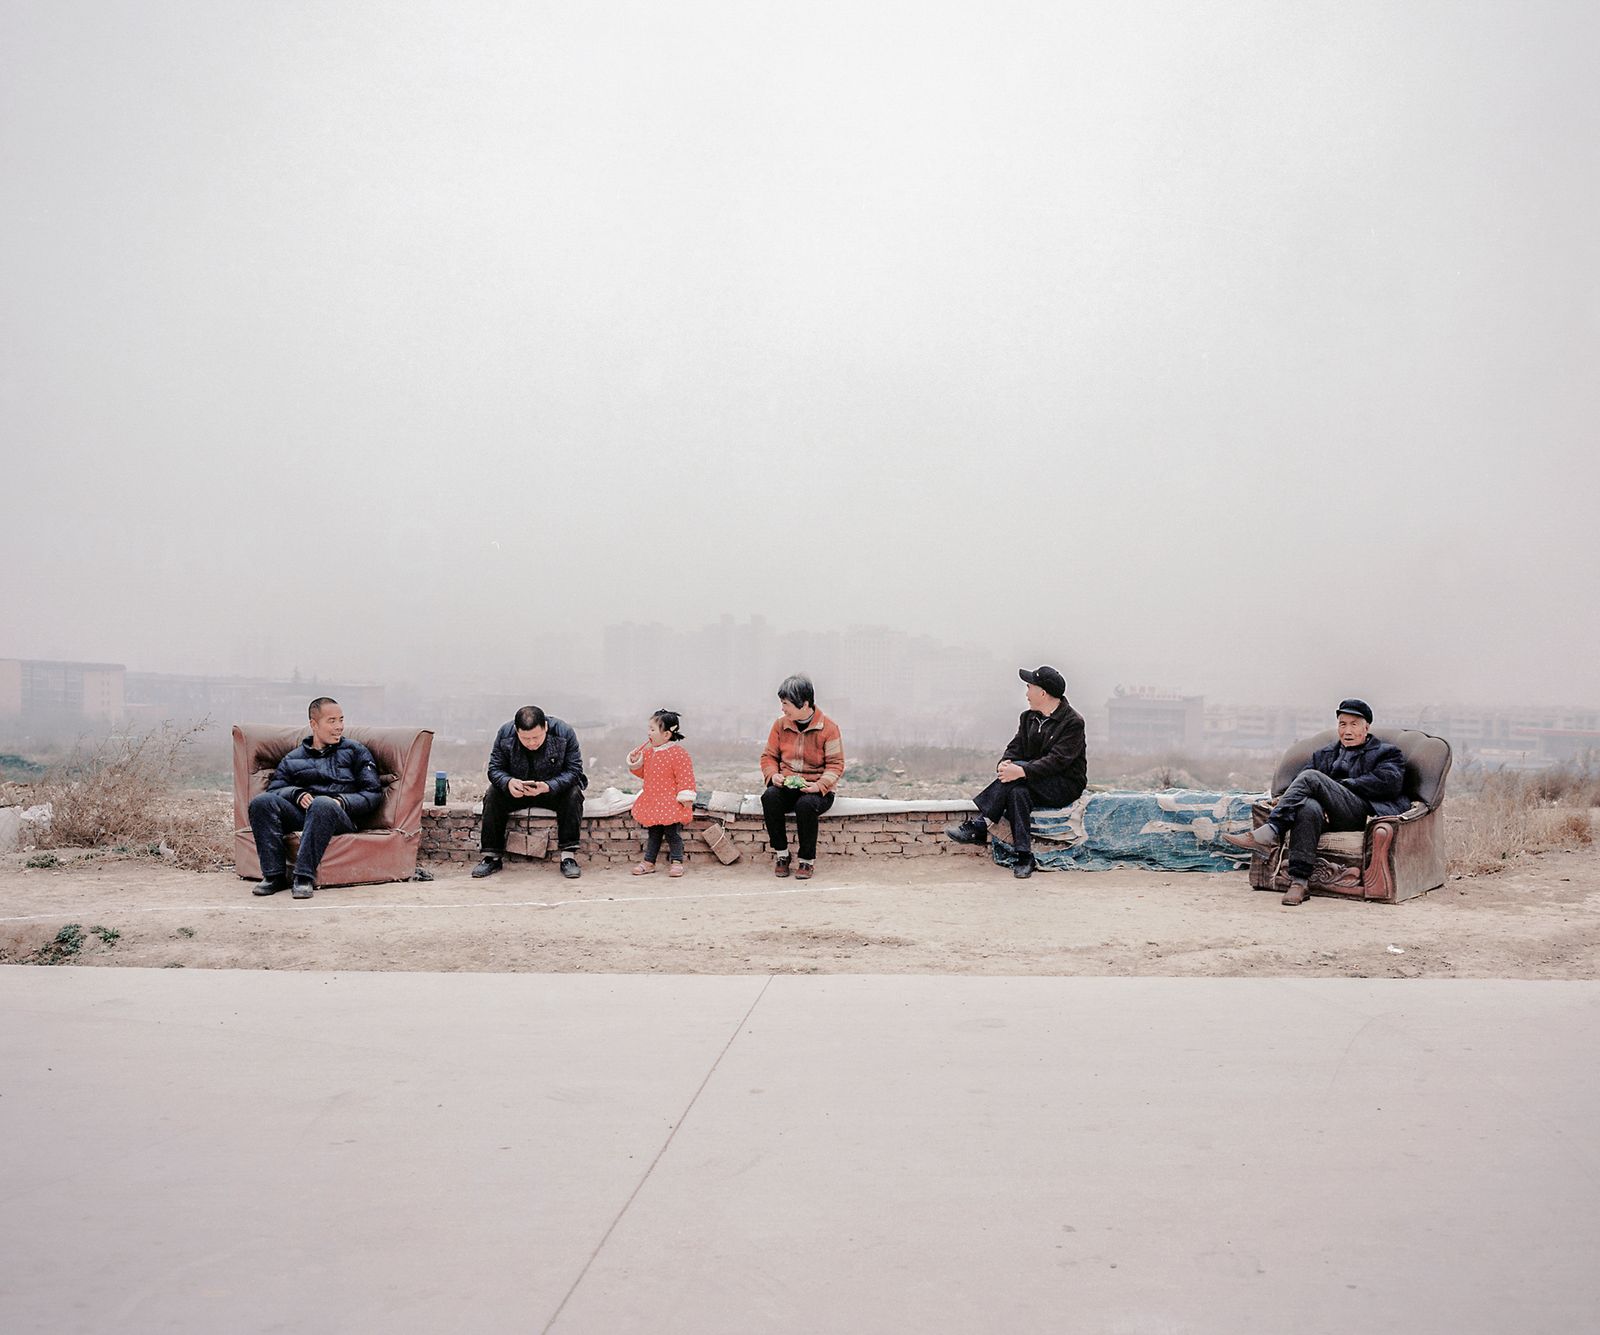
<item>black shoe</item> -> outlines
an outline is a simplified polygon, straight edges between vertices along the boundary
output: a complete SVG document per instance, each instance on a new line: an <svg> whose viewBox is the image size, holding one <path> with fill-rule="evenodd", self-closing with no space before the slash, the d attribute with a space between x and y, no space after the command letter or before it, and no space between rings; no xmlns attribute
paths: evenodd
<svg viewBox="0 0 1600 1335"><path fill-rule="evenodd" d="M308 878L295 877L292 888L292 898L298 900L312 898L314 893L314 882Z"/></svg>
<svg viewBox="0 0 1600 1335"><path fill-rule="evenodd" d="M958 824L945 827L945 833L953 841L958 843L981 846L988 843L989 837L987 824L981 820L969 819Z"/></svg>
<svg viewBox="0 0 1600 1335"><path fill-rule="evenodd" d="M570 854L566 854L561 857L560 866L561 875L569 879L578 879L581 875L581 869L576 857Z"/></svg>
<svg viewBox="0 0 1600 1335"><path fill-rule="evenodd" d="M257 885L252 888L252 894L258 896L268 896L290 888L291 883L287 875L282 874L270 877L264 877Z"/></svg>
<svg viewBox="0 0 1600 1335"><path fill-rule="evenodd" d="M1031 877L1037 867L1032 855L1022 855L1013 867L1013 876L1019 879Z"/></svg>
<svg viewBox="0 0 1600 1335"><path fill-rule="evenodd" d="M470 874L472 878L484 878L501 870L503 865L502 859L498 856L484 855L481 860L472 870Z"/></svg>

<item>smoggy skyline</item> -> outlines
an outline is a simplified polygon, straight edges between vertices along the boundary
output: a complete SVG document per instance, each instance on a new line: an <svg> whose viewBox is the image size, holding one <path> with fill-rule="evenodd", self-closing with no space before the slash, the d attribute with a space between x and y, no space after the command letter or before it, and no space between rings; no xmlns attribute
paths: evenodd
<svg viewBox="0 0 1600 1335"><path fill-rule="evenodd" d="M580 681L597 667L604 625L766 616L783 633L874 623L1063 670L1092 693L1142 682L1233 700L1596 701L1600 627L1593 604L1600 245L1594 233L1600 94L1588 66L1600 18L1580 4L1086 6L646 6L205 5L159 1L134 7L14 4L0 10L0 432L4 453L0 655L121 661L145 671L300 671L386 680Z"/></svg>

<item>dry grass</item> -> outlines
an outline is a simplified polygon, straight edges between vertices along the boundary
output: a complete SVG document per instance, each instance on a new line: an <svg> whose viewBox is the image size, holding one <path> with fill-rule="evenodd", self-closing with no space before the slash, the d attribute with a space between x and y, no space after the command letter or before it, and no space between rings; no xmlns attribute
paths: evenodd
<svg viewBox="0 0 1600 1335"><path fill-rule="evenodd" d="M52 769L34 788L33 800L51 804L51 821L37 840L42 848L107 848L114 852L169 855L181 866L196 870L213 870L231 861L230 805L209 794L187 794L178 790L177 777L184 772L188 750L205 724L180 729L166 725L152 733L111 735Z"/></svg>
<svg viewBox="0 0 1600 1335"><path fill-rule="evenodd" d="M18 806L23 807L31 806L38 800L35 795L35 785L31 783L5 781L0 783L0 807Z"/></svg>
<svg viewBox="0 0 1600 1335"><path fill-rule="evenodd" d="M1523 854L1584 847L1592 842L1589 784L1572 774L1555 778L1549 773L1529 775L1500 772L1483 775L1469 793L1445 804L1448 868L1452 874L1481 875L1503 870Z"/></svg>
<svg viewBox="0 0 1600 1335"><path fill-rule="evenodd" d="M1600 806L1600 773L1586 766L1564 765L1528 774L1527 781L1531 792L1546 803L1571 808L1588 809Z"/></svg>

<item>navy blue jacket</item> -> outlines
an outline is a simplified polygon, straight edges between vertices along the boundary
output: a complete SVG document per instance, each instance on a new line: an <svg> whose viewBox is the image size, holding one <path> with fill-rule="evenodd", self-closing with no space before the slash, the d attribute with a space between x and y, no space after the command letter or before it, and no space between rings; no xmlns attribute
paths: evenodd
<svg viewBox="0 0 1600 1335"><path fill-rule="evenodd" d="M1315 751L1310 759L1310 767L1334 778L1366 801L1375 816L1397 815L1408 809L1410 802L1403 795L1405 757L1398 747L1369 735L1360 747L1346 748L1336 741Z"/></svg>
<svg viewBox="0 0 1600 1335"><path fill-rule="evenodd" d="M498 732L492 748L487 770L490 781L508 792L511 779L548 784L552 795L558 795L573 787L585 788L587 781L583 771L580 747L575 732L564 721L547 716L548 730L544 744L536 751L528 751L518 739L514 721L506 724Z"/></svg>
<svg viewBox="0 0 1600 1335"><path fill-rule="evenodd" d="M356 824L377 812L382 802L382 786L378 768L370 751L361 743L345 738L321 750L314 748L310 735L280 761L266 790L278 791L297 805L302 794L338 797Z"/></svg>

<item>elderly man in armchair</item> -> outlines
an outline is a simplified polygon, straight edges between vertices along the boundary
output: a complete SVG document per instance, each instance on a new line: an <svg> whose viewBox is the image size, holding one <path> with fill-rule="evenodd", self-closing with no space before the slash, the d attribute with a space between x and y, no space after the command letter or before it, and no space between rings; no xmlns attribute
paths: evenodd
<svg viewBox="0 0 1600 1335"><path fill-rule="evenodd" d="M1403 794L1405 758L1400 749L1369 734L1374 712L1366 702L1352 698L1341 701L1336 710L1338 740L1313 752L1309 763L1284 790L1265 822L1246 834L1223 834L1224 841L1253 853L1271 851L1287 836L1289 888L1281 903L1298 907L1308 896L1318 842L1324 831L1360 830L1371 816L1398 815L1408 807Z"/></svg>

